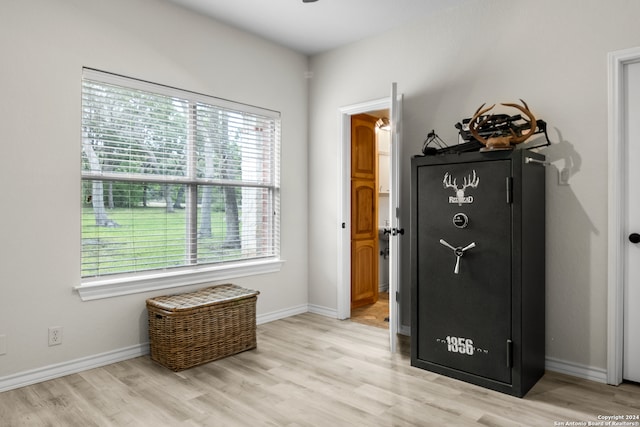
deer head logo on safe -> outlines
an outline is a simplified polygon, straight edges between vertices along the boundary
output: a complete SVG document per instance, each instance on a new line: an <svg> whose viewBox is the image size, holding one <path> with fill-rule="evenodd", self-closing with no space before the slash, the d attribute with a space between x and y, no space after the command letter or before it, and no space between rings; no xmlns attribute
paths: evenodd
<svg viewBox="0 0 640 427"><path fill-rule="evenodd" d="M466 188L477 188L479 181L479 176L478 178L474 169L471 175L463 178L463 184L461 188L457 187L457 178L452 179L451 175L447 172L444 177L443 182L444 188L451 188L455 191L455 196L450 196L448 200L450 204L457 203L460 207L463 204L468 204L473 203L473 195L465 195Z"/></svg>

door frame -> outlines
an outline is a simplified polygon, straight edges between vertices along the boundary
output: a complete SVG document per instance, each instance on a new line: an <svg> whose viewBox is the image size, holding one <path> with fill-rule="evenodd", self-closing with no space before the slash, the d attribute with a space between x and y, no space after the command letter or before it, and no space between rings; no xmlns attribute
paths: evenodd
<svg viewBox="0 0 640 427"><path fill-rule="evenodd" d="M350 303L351 297L351 259L350 255L351 241L351 193L350 189L351 169L351 119L352 115L391 108L391 99L387 97L357 104L341 107L339 111L340 146L338 163L340 168L340 174L337 191L340 223L338 228L337 273L337 317L341 320L349 318L351 313Z"/></svg>
<svg viewBox="0 0 640 427"><path fill-rule="evenodd" d="M624 160L627 153L627 143L624 130L625 102L626 87L624 80L624 68L627 64L640 62L640 47L610 52L608 56L608 198L608 260L607 369L607 384L619 385L623 380L623 353L624 339L623 335L624 319L624 259L626 248L625 228L627 203L624 196L627 184L625 177L626 173Z"/></svg>

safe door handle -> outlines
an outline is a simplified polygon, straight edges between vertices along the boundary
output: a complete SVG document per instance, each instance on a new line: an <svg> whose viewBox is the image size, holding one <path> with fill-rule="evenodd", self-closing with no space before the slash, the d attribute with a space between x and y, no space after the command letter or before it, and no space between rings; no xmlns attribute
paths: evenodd
<svg viewBox="0 0 640 427"><path fill-rule="evenodd" d="M454 269L454 274L459 274L460 259L466 250L473 248L477 245L473 242L464 247L455 247L451 245L443 239L440 239L439 242L446 247L453 251L456 258L456 263Z"/></svg>
<svg viewBox="0 0 640 427"><path fill-rule="evenodd" d="M455 252L456 248L451 245L443 239L440 239L439 242L443 245L447 247Z"/></svg>

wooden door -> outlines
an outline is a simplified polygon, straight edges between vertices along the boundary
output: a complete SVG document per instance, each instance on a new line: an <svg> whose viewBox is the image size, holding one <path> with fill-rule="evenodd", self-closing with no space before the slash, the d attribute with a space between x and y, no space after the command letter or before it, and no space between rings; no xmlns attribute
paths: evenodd
<svg viewBox="0 0 640 427"><path fill-rule="evenodd" d="M376 118L365 114L352 115L351 130L351 299L351 309L373 303L378 300L378 227L377 144L375 130Z"/></svg>

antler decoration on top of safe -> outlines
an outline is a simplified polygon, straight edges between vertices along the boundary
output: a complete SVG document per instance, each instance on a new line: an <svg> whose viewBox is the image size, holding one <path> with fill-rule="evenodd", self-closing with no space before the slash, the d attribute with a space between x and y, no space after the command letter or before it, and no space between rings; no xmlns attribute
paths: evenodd
<svg viewBox="0 0 640 427"><path fill-rule="evenodd" d="M520 99L523 105L521 106L515 103L502 103L501 105L517 109L526 115L528 120L523 118L519 115L511 116L492 114L484 115L495 107L495 104L487 108L483 108L486 104L482 104L476 111L474 115L469 122L469 131L477 141L481 142L485 147L479 151L500 150L511 149L515 145L523 142L536 133L537 121L524 100ZM521 119L524 120L525 124L517 124L516 121ZM489 135L486 138L480 134Z"/></svg>

